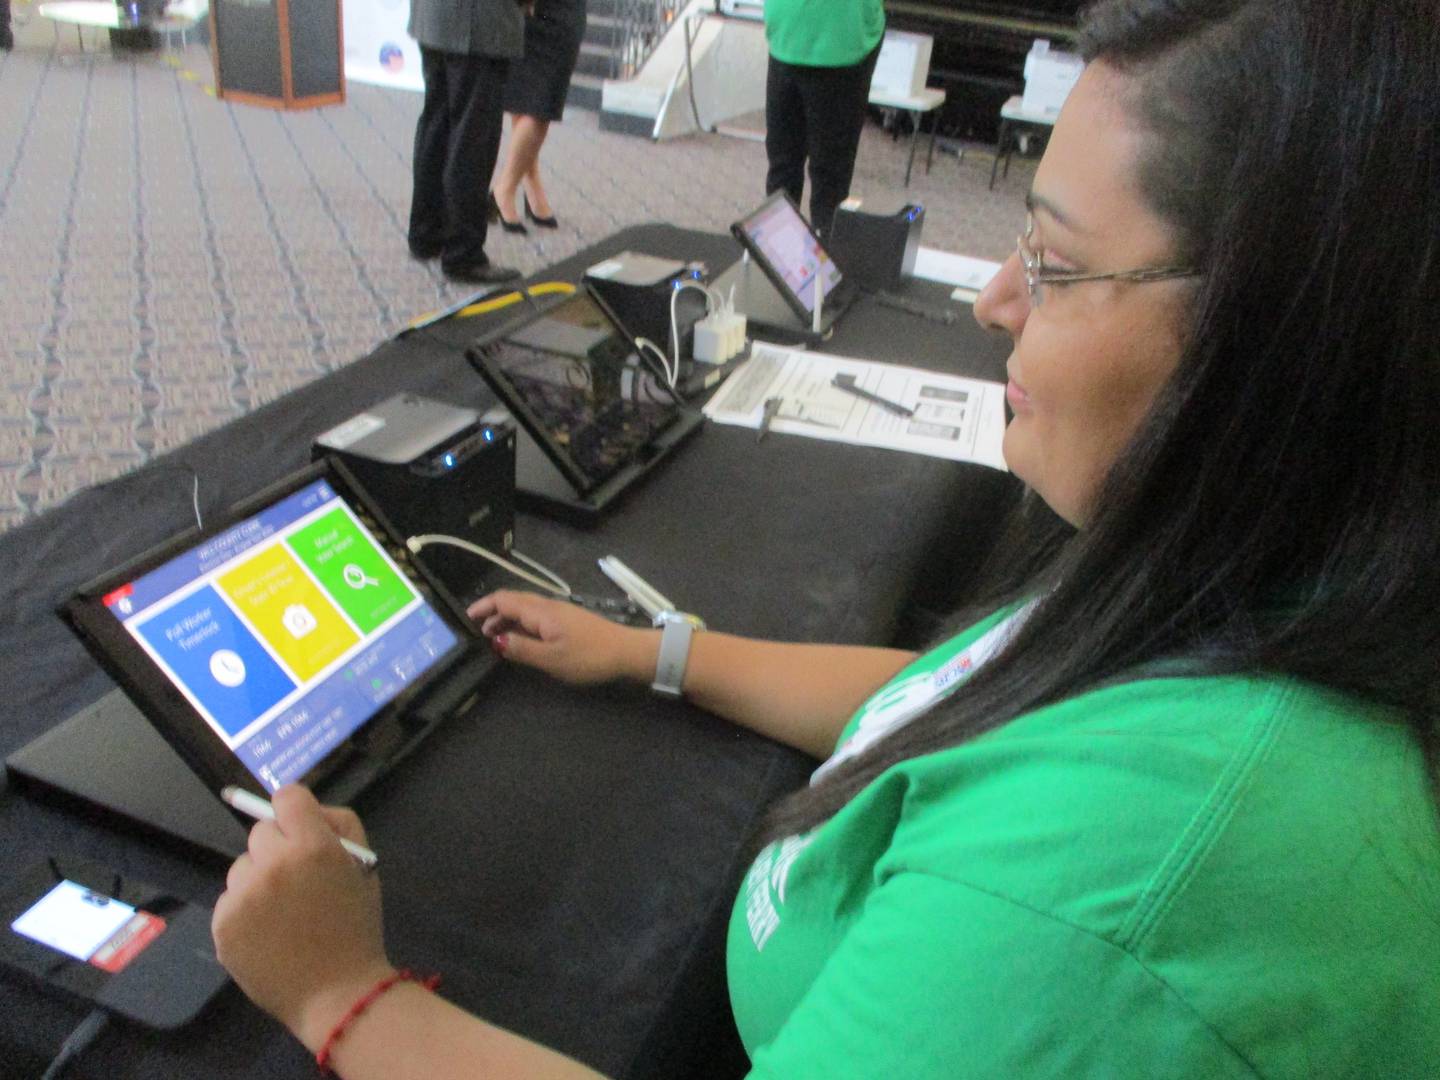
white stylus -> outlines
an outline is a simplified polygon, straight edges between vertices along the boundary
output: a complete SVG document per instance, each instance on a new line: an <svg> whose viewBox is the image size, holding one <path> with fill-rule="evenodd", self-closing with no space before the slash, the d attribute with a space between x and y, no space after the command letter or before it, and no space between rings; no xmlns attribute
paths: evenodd
<svg viewBox="0 0 1440 1080"><path fill-rule="evenodd" d="M275 820L275 810L270 802L238 786L229 785L222 788L220 795L221 799L235 809L257 820ZM372 850L345 838L337 836L341 846L368 870L374 869L378 862L378 858Z"/></svg>

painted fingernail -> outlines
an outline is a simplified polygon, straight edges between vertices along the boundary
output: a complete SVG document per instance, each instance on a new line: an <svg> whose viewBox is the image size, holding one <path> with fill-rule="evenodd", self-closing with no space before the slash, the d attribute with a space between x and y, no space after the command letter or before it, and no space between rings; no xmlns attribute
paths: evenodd
<svg viewBox="0 0 1440 1080"><path fill-rule="evenodd" d="M499 634L491 639L491 644L492 648L497 655L504 656L509 644L507 634Z"/></svg>

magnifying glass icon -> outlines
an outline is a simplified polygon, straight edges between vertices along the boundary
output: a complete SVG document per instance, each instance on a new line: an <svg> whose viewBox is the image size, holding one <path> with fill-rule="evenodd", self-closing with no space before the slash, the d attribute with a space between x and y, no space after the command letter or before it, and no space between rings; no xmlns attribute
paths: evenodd
<svg viewBox="0 0 1440 1080"><path fill-rule="evenodd" d="M369 576L356 564L352 563L344 566L342 576L346 584L354 589L359 589L368 585L379 585L379 580Z"/></svg>

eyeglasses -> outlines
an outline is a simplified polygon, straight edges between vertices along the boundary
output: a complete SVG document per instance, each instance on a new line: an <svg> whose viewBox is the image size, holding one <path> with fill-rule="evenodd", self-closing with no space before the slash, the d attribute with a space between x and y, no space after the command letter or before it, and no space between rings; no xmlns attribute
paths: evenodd
<svg viewBox="0 0 1440 1080"><path fill-rule="evenodd" d="M1027 213L1025 232L1017 237L1017 248L1032 306L1040 306L1042 296L1040 286L1050 284L1067 284L1090 281L1111 280L1142 283L1197 276L1200 271L1187 267L1158 267L1099 273L1086 273L1046 270L1043 265L1043 254L1033 252L1027 244L1034 227L1033 214Z"/></svg>

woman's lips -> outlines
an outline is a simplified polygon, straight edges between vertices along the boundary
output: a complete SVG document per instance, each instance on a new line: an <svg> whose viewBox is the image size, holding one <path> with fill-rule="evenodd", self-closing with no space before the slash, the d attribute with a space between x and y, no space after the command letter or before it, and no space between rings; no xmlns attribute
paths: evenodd
<svg viewBox="0 0 1440 1080"><path fill-rule="evenodd" d="M1011 378L1006 385L1006 399L1012 409L1017 412L1029 410L1029 395Z"/></svg>

